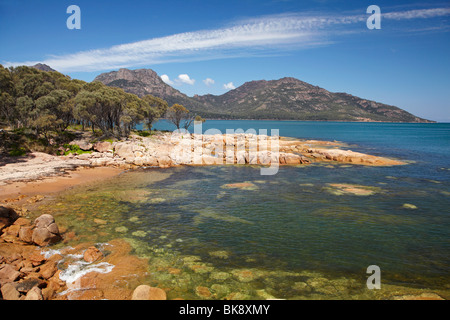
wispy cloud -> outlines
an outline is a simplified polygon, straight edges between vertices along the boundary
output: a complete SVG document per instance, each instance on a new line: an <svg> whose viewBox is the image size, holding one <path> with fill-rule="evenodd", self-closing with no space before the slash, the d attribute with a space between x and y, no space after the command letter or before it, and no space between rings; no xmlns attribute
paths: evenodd
<svg viewBox="0 0 450 320"><path fill-rule="evenodd" d="M400 12L390 12L382 14L382 18L396 20L401 20L414 19L423 18L421 19L440 17L450 15L450 8L435 8L433 9L428 9L412 10Z"/></svg>
<svg viewBox="0 0 450 320"><path fill-rule="evenodd" d="M266 16L238 22L230 26L218 29L189 32L118 45L107 48L84 51L64 55L52 56L42 60L15 62L3 62L5 66L30 65L38 63L44 63L61 72L81 71L98 71L158 64L176 61L207 60L216 57L234 57L255 52L265 54L274 52L278 49L289 50L307 48L323 45L328 45L334 41L329 37L351 33L350 26L355 25L359 28L363 28L368 15L364 13L360 15L329 16L290 14ZM382 19L400 20L432 18L450 15L450 8L437 8L383 13ZM178 78L179 82L193 84L192 79ZM172 81L167 77L165 81Z"/></svg>
<svg viewBox="0 0 450 320"><path fill-rule="evenodd" d="M204 80L203 81L206 86L210 86L215 84L215 80L214 80L210 78L207 78Z"/></svg>

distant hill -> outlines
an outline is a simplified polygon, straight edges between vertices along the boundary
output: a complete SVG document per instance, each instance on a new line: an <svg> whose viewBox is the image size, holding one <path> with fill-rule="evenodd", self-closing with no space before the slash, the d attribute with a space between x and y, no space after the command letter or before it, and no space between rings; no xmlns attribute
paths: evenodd
<svg viewBox="0 0 450 320"><path fill-rule="evenodd" d="M51 71L57 71L53 69L49 66L45 64L38 63L38 64L31 66L34 68L39 70L48 72Z"/></svg>
<svg viewBox="0 0 450 320"><path fill-rule="evenodd" d="M127 92L135 94L140 97L142 97L149 94L163 99L168 102L169 106L177 103L181 104L190 110L197 110L202 108L203 106L198 102L184 94L167 84L151 69L139 69L135 70L123 69L118 69L120 70L101 74L94 79L94 81L99 81L109 86L121 88Z"/></svg>
<svg viewBox="0 0 450 320"><path fill-rule="evenodd" d="M334 93L294 78L287 77L282 79L269 81L263 80L246 82L241 86L222 95L208 95L189 97L167 84L152 69L140 69L136 70L120 69L121 70L101 74L94 79L107 85L121 88L128 92L133 93L141 97L150 94L166 100L169 104L180 103L195 113L207 118L220 119L268 119L291 120L325 120L348 121L375 121L398 122L434 122L417 117L410 113L397 107L356 97L346 93Z"/></svg>

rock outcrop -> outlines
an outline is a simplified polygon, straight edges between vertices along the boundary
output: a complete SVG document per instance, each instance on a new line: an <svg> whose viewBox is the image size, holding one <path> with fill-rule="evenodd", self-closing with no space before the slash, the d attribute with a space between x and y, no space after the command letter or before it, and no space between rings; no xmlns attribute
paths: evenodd
<svg viewBox="0 0 450 320"><path fill-rule="evenodd" d="M9 224L1 224L6 226L0 230L0 240L7 243L28 244L34 244L40 246L45 246L56 243L62 239L57 225L53 217L48 214L41 215L40 217L36 218L33 224L27 219L22 217L18 217L14 210L10 209L11 208L0 207L4 216L8 212L9 218L4 218L4 221L8 221Z"/></svg>
<svg viewBox="0 0 450 320"><path fill-rule="evenodd" d="M47 214L43 214L34 221L35 227L32 234L32 241L36 244L40 246L44 246L58 242L61 238L58 227L52 215Z"/></svg>
<svg viewBox="0 0 450 320"><path fill-rule="evenodd" d="M0 206L0 235L4 228L8 227L12 224L13 224L15 220L19 217L17 213L11 208Z"/></svg>
<svg viewBox="0 0 450 320"><path fill-rule="evenodd" d="M381 166L402 165L401 161L369 155L349 150L337 149L344 145L334 142L330 142L307 140L298 140L282 138L275 136L259 135L246 133L238 134L224 134L206 135L196 134L166 133L151 137L131 136L127 141L114 142L111 147L105 146L106 152L96 152L74 156L76 159L89 161L92 166L116 166L125 168L140 167L168 167L182 165L212 165L235 164L261 165L265 166L274 165L298 165L316 162L332 161L362 165Z"/></svg>
<svg viewBox="0 0 450 320"><path fill-rule="evenodd" d="M37 250L31 246L21 249L22 254L17 252L6 256L0 256L0 298L6 300L49 300L55 297L55 294L65 289L65 283L59 279L59 272L55 258L47 259Z"/></svg>

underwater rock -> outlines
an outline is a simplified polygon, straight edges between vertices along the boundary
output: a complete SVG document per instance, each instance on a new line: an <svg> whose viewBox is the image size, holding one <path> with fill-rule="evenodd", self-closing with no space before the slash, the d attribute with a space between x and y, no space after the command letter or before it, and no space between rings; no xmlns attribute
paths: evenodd
<svg viewBox="0 0 450 320"><path fill-rule="evenodd" d="M253 281L256 277L252 271L250 270L236 270L232 271L232 273L239 281L244 282L248 282Z"/></svg>
<svg viewBox="0 0 450 320"><path fill-rule="evenodd" d="M96 224L104 225L107 224L107 221L102 219L96 218L93 220Z"/></svg>
<svg viewBox="0 0 450 320"><path fill-rule="evenodd" d="M223 280L221 281L228 279L231 275L230 273L224 272L213 272L210 274L210 278L214 280Z"/></svg>
<svg viewBox="0 0 450 320"><path fill-rule="evenodd" d="M410 295L396 296L392 298L395 300L445 300L445 299L438 295L434 293L423 293L419 295Z"/></svg>
<svg viewBox="0 0 450 320"><path fill-rule="evenodd" d="M216 298L220 298L229 294L230 293L230 289L228 286L221 284L214 284L211 286L211 290L213 290L214 294L214 295Z"/></svg>
<svg viewBox="0 0 450 320"><path fill-rule="evenodd" d="M149 200L149 203L155 204L162 203L166 201L166 199L162 198L153 198Z"/></svg>
<svg viewBox="0 0 450 320"><path fill-rule="evenodd" d="M168 268L168 270L169 274L173 274L177 275L181 273L182 272L181 269L175 268Z"/></svg>
<svg viewBox="0 0 450 320"><path fill-rule="evenodd" d="M417 209L418 207L412 204L406 203L402 205L402 208L409 209Z"/></svg>
<svg viewBox="0 0 450 320"><path fill-rule="evenodd" d="M214 268L205 264L195 264L190 266L190 268L196 273L202 274L211 272Z"/></svg>
<svg viewBox="0 0 450 320"><path fill-rule="evenodd" d="M256 294L263 299L268 300L276 300L277 298L273 296L266 292L266 290L262 289L258 290L256 290Z"/></svg>
<svg viewBox="0 0 450 320"><path fill-rule="evenodd" d="M249 300L250 298L250 296L244 293L240 292L233 292L231 293L225 297L225 300Z"/></svg>
<svg viewBox="0 0 450 320"><path fill-rule="evenodd" d="M293 290L305 292L309 292L312 290L306 282L299 281L301 282L295 282L293 286L292 287Z"/></svg>
<svg viewBox="0 0 450 320"><path fill-rule="evenodd" d="M136 231L132 233L133 236L140 237L145 237L147 234L147 232L139 230L140 231Z"/></svg>
<svg viewBox="0 0 450 320"><path fill-rule="evenodd" d="M195 225L197 225L203 223L205 218L206 219L208 218L211 219L219 220L223 221L235 223L234 222L249 224L253 224L253 223L244 219L227 214L215 212L214 209L210 208L202 208L204 209L194 210L192 211L199 213L197 216L195 216L193 220Z"/></svg>
<svg viewBox="0 0 450 320"><path fill-rule="evenodd" d="M236 183L226 184L221 187L224 188L237 188L243 190L257 190L258 188L256 185L251 182L242 182L240 183Z"/></svg>
<svg viewBox="0 0 450 320"><path fill-rule="evenodd" d="M207 287L199 286L197 286L195 291L198 296L202 298L211 298L212 295L210 291Z"/></svg>
<svg viewBox="0 0 450 320"><path fill-rule="evenodd" d="M367 196L372 195L378 192L381 192L381 188L377 187L366 186L353 184L348 184L328 183L329 187L324 188L329 192L335 195L345 195L347 194L361 196Z"/></svg>
<svg viewBox="0 0 450 320"><path fill-rule="evenodd" d="M128 228L124 226L119 226L121 227L117 227L116 226L115 231L121 233L126 233L128 230Z"/></svg>
<svg viewBox="0 0 450 320"><path fill-rule="evenodd" d="M221 250L217 251L209 252L209 255L213 257L224 259L228 259L229 257L229 252L228 252L224 250Z"/></svg>
<svg viewBox="0 0 450 320"><path fill-rule="evenodd" d="M315 185L311 183L303 183L298 185L300 185L301 186L308 187L312 187Z"/></svg>

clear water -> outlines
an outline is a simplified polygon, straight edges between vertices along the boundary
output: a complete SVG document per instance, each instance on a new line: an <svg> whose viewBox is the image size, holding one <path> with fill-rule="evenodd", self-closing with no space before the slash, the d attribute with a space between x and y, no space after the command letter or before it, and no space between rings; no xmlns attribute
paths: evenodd
<svg viewBox="0 0 450 320"><path fill-rule="evenodd" d="M183 167L164 169L145 169L128 172L105 183L72 189L41 210L52 214L80 236L78 241L106 241L119 237L129 239L137 254L148 258L151 284L172 288L169 297L206 298L195 289L199 286L208 288L213 298L271 298L383 298L394 292L403 292L396 286L448 291L450 258L450 124L407 124L271 121L207 121L203 128L231 129L279 129L281 136L344 141L352 150L407 160L409 165L390 167L367 167L334 163L281 167L277 175L262 177L258 166ZM377 264L382 270L383 291L366 290L366 267ZM336 183L362 185L374 192L365 196L342 193L331 185ZM252 182L249 188L228 188L226 184ZM166 122L156 124L157 129L172 129ZM405 208L404 204L414 205L415 209Z"/></svg>

